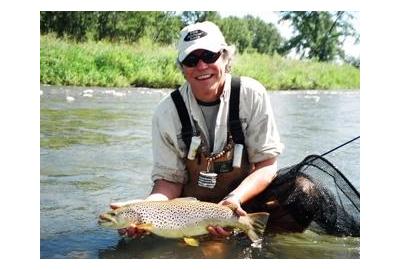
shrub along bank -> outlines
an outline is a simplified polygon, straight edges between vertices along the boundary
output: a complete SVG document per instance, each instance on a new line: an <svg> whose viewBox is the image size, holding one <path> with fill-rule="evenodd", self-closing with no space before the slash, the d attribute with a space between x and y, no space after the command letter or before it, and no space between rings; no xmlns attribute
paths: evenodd
<svg viewBox="0 0 400 270"><path fill-rule="evenodd" d="M161 47L148 40L142 40L138 43L130 44L91 41L80 43L56 38L50 35L41 36L40 55L40 80L41 84L61 85L118 87L137 86L155 88L173 88L184 81L180 71L175 67L176 51L172 46ZM286 59L278 55L271 56L252 52L246 52L236 56L232 74L252 77L258 80L268 89L274 90L299 89L359 89L360 83L360 70L348 64L341 65L323 62Z"/></svg>

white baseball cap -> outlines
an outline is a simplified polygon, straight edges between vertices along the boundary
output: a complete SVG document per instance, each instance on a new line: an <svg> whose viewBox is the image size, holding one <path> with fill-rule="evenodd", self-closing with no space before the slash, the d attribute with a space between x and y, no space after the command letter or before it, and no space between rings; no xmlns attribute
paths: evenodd
<svg viewBox="0 0 400 270"><path fill-rule="evenodd" d="M181 62L192 52L198 49L202 49L211 51L216 53L227 46L225 39L222 33L217 25L208 21L204 21L206 22L202 22L189 25L183 28L180 33L180 37L177 48L178 48L178 61Z"/></svg>

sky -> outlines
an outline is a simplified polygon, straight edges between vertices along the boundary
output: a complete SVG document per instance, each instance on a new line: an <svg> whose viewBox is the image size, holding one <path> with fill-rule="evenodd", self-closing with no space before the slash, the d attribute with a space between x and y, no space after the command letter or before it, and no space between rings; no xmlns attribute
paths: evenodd
<svg viewBox="0 0 400 270"><path fill-rule="evenodd" d="M258 17L269 23L273 23L277 27L281 34L285 39L289 39L292 34L292 29L289 22L284 22L278 23L279 17L275 12L271 11L244 11L238 10L236 11L218 11L222 17L232 16L243 17L250 14L255 17ZM355 57L360 58L360 44L354 44L354 39L349 37L345 41L343 49L345 50L346 54ZM353 21L353 26L359 33L359 12L353 12L355 17Z"/></svg>

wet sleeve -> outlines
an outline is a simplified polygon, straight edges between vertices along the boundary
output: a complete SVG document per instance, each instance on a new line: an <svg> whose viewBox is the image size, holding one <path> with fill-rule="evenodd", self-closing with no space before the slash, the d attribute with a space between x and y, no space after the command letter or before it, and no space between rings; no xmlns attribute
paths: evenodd
<svg viewBox="0 0 400 270"><path fill-rule="evenodd" d="M152 143L153 159L152 180L155 181L161 179L177 183L187 183L187 172L185 168L184 158L184 154L180 148L178 142L176 128L177 127L176 120L170 117L168 113L159 110L154 113L152 124Z"/></svg>

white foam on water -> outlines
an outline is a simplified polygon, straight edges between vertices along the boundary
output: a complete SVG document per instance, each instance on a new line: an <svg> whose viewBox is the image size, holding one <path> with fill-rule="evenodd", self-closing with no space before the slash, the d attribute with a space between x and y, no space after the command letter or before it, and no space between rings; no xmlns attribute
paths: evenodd
<svg viewBox="0 0 400 270"><path fill-rule="evenodd" d="M74 97L70 96L66 96L66 101L68 102L72 102L76 99Z"/></svg>

